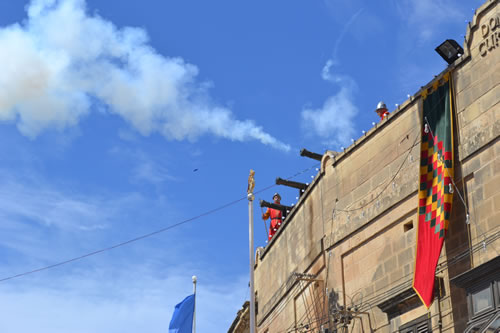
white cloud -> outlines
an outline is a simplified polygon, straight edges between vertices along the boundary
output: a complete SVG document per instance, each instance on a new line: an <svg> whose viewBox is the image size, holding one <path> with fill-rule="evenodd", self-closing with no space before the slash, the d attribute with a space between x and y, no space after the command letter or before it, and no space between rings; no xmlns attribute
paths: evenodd
<svg viewBox="0 0 500 333"><path fill-rule="evenodd" d="M75 271L71 274L60 277L55 270L51 275L44 273L45 277L26 277L0 284L0 290L2 319L0 329L3 333L26 332L78 333L147 332L166 332L175 305L192 292L191 273L192 267L172 266L165 270L138 263L129 263L125 266L106 265L99 269L80 271ZM222 332L228 329L238 309L242 305L246 287L247 278L209 277L199 274L197 290L197 326L200 331L211 333ZM20 318L29 318L29 320L20 320Z"/></svg>
<svg viewBox="0 0 500 333"><path fill-rule="evenodd" d="M46 227L54 227L66 230L93 230L105 228L107 219L116 214L124 205L129 205L138 199L137 195L131 194L119 198L109 199L79 195L74 193L70 190L60 190L39 181L29 181L21 182L2 171L2 179L0 183L0 216L4 220L27 221L34 222Z"/></svg>
<svg viewBox="0 0 500 333"><path fill-rule="evenodd" d="M71 184L55 185L50 185L34 175L27 177L19 177L0 170L0 235L0 251L9 251L8 261L15 258L24 263L28 261L35 263L39 267L41 262L54 262L54 257L52 252L60 250L65 251L57 254L58 258L78 255L85 251L101 246L103 237L112 229L114 237L119 235L129 222L123 217L130 217L132 213L138 220L142 214L137 213L144 204L145 200L141 195L136 193L111 194L88 194L76 193ZM156 202L148 202L149 207L154 206ZM108 230L105 234L102 230Z"/></svg>
<svg viewBox="0 0 500 333"><path fill-rule="evenodd" d="M59 333L100 332L166 332L175 305L192 292L191 275L198 275L197 323L199 328L205 332L219 332L227 330L238 309L243 304L248 279L244 277L218 273L213 263L205 263L185 251L186 246L191 248L196 245L170 240L166 234L161 240L141 242L67 265L6 281L0 283L0 296L4 301L0 306L1 317L0 332L5 333L38 331ZM133 194L125 194L114 197L110 195L85 195L76 193L70 184L59 186L46 184L35 176L19 178L0 170L0 250L5 264L0 269L0 278L31 270L108 246L142 232L141 219L137 217L146 205L143 199ZM154 203L147 203L148 209L155 210ZM143 226L151 231L151 222ZM105 233L98 230L103 227L109 228Z"/></svg>
<svg viewBox="0 0 500 333"><path fill-rule="evenodd" d="M0 72L0 120L15 122L21 133L33 138L43 131L52 128L61 130L75 125L91 110L95 100L108 107L109 111L122 117L144 136L157 131L169 139L180 140L195 140L202 135L210 134L231 140L240 141L257 140L264 144L287 151L291 148L271 136L250 120L237 120L229 108L213 104L208 94L208 85L196 81L198 70L196 66L187 63L181 58L168 58L157 53L148 43L148 36L143 29L126 27L120 30L110 22L96 15L87 15L85 0L33 0L27 8L28 18L25 23L13 25L0 29Z"/></svg>

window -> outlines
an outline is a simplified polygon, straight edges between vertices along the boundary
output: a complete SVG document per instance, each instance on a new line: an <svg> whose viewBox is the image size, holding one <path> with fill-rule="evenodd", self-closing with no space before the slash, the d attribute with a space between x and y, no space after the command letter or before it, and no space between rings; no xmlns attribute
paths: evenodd
<svg viewBox="0 0 500 333"><path fill-rule="evenodd" d="M459 287L464 288L467 293L467 301L469 313L469 319L465 333L496 333L500 332L500 255L488 262L455 277L450 281Z"/></svg>
<svg viewBox="0 0 500 333"><path fill-rule="evenodd" d="M490 314L492 317L491 313L500 312L500 303L499 282L495 280L488 283L481 283L474 287L467 289L468 304L469 310L469 320L476 320L474 319L482 320L486 314Z"/></svg>
<svg viewBox="0 0 500 333"><path fill-rule="evenodd" d="M493 308L493 292L491 284L490 286L478 291L470 293L470 298L472 317L482 312Z"/></svg>
<svg viewBox="0 0 500 333"><path fill-rule="evenodd" d="M491 281L484 289L484 284L481 289L467 290L469 310L469 323L465 333L496 333L500 332L500 304L499 281Z"/></svg>
<svg viewBox="0 0 500 333"><path fill-rule="evenodd" d="M432 332L430 320L427 315L418 318L409 323L406 324L400 327L399 332L400 333L428 333Z"/></svg>

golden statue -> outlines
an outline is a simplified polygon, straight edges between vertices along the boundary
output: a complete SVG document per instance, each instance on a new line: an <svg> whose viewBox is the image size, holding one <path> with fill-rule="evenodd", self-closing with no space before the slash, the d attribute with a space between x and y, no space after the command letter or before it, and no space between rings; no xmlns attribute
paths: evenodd
<svg viewBox="0 0 500 333"><path fill-rule="evenodd" d="M248 179L248 185L247 192L248 194L253 193L253 192L255 185L254 174L255 176L255 171L251 169L250 172Z"/></svg>

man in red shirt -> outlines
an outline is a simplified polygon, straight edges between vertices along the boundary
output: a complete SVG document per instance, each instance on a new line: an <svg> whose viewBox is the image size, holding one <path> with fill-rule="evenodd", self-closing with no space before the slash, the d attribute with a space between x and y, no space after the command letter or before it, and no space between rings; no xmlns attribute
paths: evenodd
<svg viewBox="0 0 500 333"><path fill-rule="evenodd" d="M266 212L262 215L262 219L266 221L269 217L271 218L271 222L269 231L268 240L272 240L271 239L274 235L281 225L282 221L282 214L281 210L274 209L272 208L268 208ZM276 192L273 196L273 200L275 204L280 204L281 196L277 193Z"/></svg>
<svg viewBox="0 0 500 333"><path fill-rule="evenodd" d="M377 107L376 112L379 116L381 119L381 121L389 115L389 113L385 103L381 101L381 102L378 103Z"/></svg>

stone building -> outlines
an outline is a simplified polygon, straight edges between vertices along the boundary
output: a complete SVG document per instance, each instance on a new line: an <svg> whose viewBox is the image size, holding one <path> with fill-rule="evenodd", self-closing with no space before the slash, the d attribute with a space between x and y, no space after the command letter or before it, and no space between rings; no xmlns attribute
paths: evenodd
<svg viewBox="0 0 500 333"><path fill-rule="evenodd" d="M255 269L256 315L257 333L298 332L500 332L500 142L500 8L498 0L489 0L478 9L468 27L462 56L352 145L339 154L328 151L322 157L320 171L296 204L275 236L266 247L257 249ZM454 88L453 93L455 187L451 220L436 271L435 299L429 310L424 306L412 288L418 218L418 202L420 151L420 135L422 127L422 92L441 80L449 71Z"/></svg>
<svg viewBox="0 0 500 333"><path fill-rule="evenodd" d="M246 301L238 312L236 317L233 321L233 322L228 331L230 333L249 333L249 301Z"/></svg>

